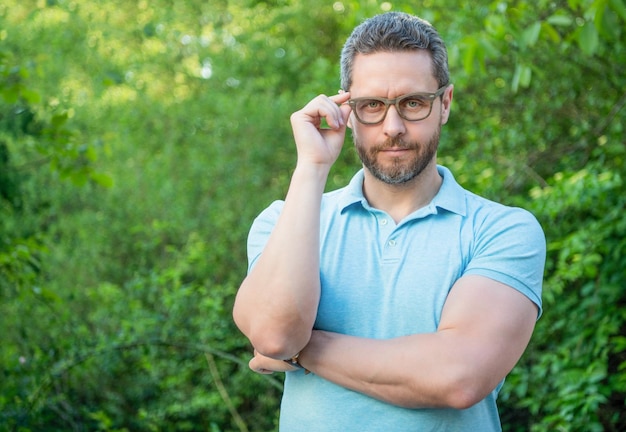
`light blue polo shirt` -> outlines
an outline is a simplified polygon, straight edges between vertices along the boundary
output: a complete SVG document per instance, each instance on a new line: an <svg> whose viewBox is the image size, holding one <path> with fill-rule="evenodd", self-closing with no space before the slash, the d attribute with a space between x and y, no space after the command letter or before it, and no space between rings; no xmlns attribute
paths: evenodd
<svg viewBox="0 0 626 432"><path fill-rule="evenodd" d="M382 339L436 331L447 294L456 280L470 274L486 276L518 290L536 304L541 315L541 291L545 258L545 236L535 217L523 209L508 207L485 199L463 189L447 168L439 166L438 170L444 181L433 201L396 224L389 215L369 205L362 192L364 175L361 169L346 187L323 195L321 211L321 243L320 258L321 297L315 328L355 336ZM281 407L280 430L285 432L300 431L475 431L488 432L501 430L496 401L500 386L481 402L466 410L444 409L407 409L394 406L343 388L314 375L293 372L287 374ZM254 220L248 240L249 269L254 266L279 216L284 202L276 201Z"/></svg>

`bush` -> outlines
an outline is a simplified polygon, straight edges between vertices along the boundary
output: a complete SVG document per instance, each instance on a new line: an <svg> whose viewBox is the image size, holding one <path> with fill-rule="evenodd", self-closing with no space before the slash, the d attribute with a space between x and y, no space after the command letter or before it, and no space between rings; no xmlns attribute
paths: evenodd
<svg viewBox="0 0 626 432"><path fill-rule="evenodd" d="M348 1L331 3L294 1L174 2L101 2L97 4L58 1L8 3L0 8L0 189L0 332L4 335L0 384L0 430L210 430L214 431L275 430L282 377L257 376L246 369L251 347L235 328L230 315L234 294L246 271L245 242L251 220L274 199L284 196L295 160L288 116L314 95L338 90L338 53L347 34L364 17L391 8L417 13L432 21L447 40L456 95L452 117L443 134L440 158L467 188L487 197L534 211L544 227L549 245L543 315L527 352L500 392L503 426L506 431L615 431L625 429L624 402L626 394L625 277L624 154L624 8L619 1L572 0L567 3L492 2L478 6L460 0L453 5ZM328 190L345 184L359 164L351 145L347 144L329 178Z"/></svg>

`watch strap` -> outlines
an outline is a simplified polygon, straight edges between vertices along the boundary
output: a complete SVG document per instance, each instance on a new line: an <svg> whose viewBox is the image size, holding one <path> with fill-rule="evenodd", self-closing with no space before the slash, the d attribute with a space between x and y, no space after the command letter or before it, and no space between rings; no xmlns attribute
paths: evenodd
<svg viewBox="0 0 626 432"><path fill-rule="evenodd" d="M299 369L303 369L305 372L305 374L309 374L311 372L305 368L301 365L299 361L299 357L300 353L297 353L297 354L289 359L286 359L283 361L290 365Z"/></svg>

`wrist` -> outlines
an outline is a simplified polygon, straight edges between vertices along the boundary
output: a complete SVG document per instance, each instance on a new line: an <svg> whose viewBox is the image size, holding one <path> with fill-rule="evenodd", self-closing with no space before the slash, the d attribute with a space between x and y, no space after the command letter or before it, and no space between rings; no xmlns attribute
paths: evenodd
<svg viewBox="0 0 626 432"><path fill-rule="evenodd" d="M303 366L300 362L299 358L301 353L297 353L297 354L289 359L282 360L291 366L299 369L303 369L305 373L305 374L309 374L311 372Z"/></svg>
<svg viewBox="0 0 626 432"><path fill-rule="evenodd" d="M325 181L331 169L332 164L320 163L314 161L304 160L299 158L296 163L294 174L297 174L305 176L310 176Z"/></svg>

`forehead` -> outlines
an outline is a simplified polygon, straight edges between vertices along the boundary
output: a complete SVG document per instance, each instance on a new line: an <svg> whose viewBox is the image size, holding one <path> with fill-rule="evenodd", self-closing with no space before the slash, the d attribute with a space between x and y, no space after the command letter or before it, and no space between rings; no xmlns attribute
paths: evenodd
<svg viewBox="0 0 626 432"><path fill-rule="evenodd" d="M437 81L434 75L431 54L425 50L416 50L412 51L390 52L379 52L368 54L357 54L353 63L351 93L351 97L374 96L393 98L403 94L414 92L433 92L437 90Z"/></svg>

